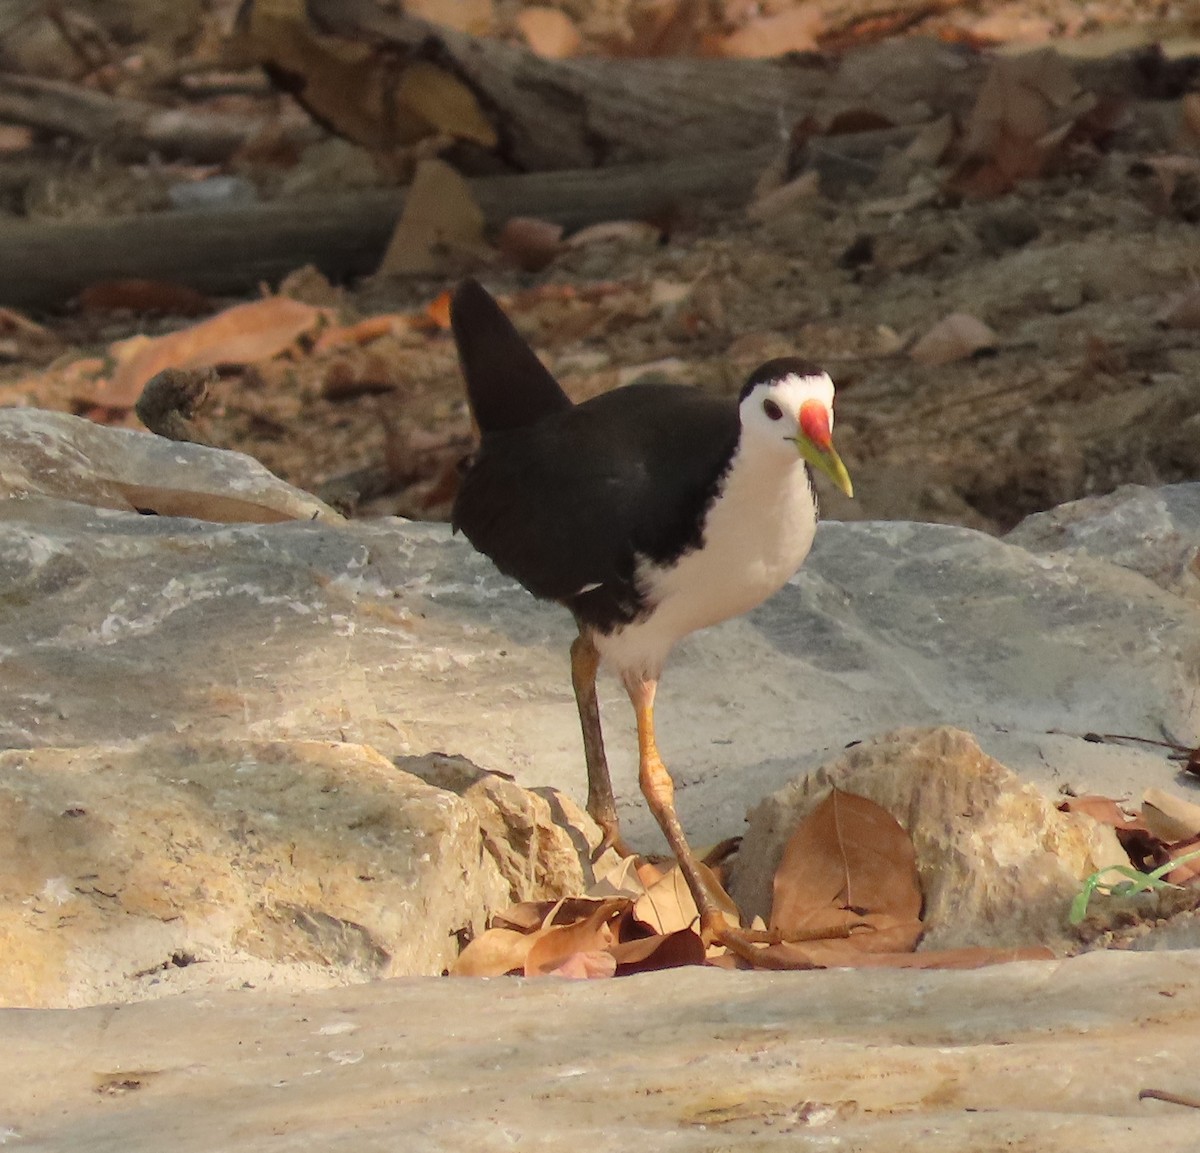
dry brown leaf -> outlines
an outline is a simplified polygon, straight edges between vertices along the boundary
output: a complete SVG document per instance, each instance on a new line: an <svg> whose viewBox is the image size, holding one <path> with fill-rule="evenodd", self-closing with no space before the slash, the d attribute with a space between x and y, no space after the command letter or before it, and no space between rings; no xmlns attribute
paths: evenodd
<svg viewBox="0 0 1200 1153"><path fill-rule="evenodd" d="M362 346L389 335L398 335L416 328L414 318L408 314L397 313L372 316L350 325L329 327L322 331L313 346L314 354L345 346Z"/></svg>
<svg viewBox="0 0 1200 1153"><path fill-rule="evenodd" d="M718 41L714 47L721 56L739 58L759 58L779 56L789 52L815 52L818 48L818 39L824 29L825 23L820 4L811 2L801 4L772 15L754 17L736 31Z"/></svg>
<svg viewBox="0 0 1200 1153"><path fill-rule="evenodd" d="M660 878L647 884L645 894L638 898L634 906L634 917L659 934L669 934L696 924L699 914L693 897L679 866L675 865ZM735 904L721 886L711 869L697 861L697 866L718 906L732 924L738 925L740 916Z"/></svg>
<svg viewBox="0 0 1200 1153"><path fill-rule="evenodd" d="M1151 787L1145 790L1141 808L1142 819L1151 832L1169 845L1200 836L1200 805L1176 797L1160 789ZM1172 846L1171 856L1178 855Z"/></svg>
<svg viewBox="0 0 1200 1153"><path fill-rule="evenodd" d="M516 25L531 50L545 59L564 59L577 55L582 47L582 37L577 27L568 15L560 9L540 6L533 6L522 9L515 18Z"/></svg>
<svg viewBox="0 0 1200 1153"><path fill-rule="evenodd" d="M582 980L612 978L617 972L617 962L612 953L605 950L593 950L589 951L572 953L555 967L537 975Z"/></svg>
<svg viewBox="0 0 1200 1153"><path fill-rule="evenodd" d="M1051 49L1015 57L998 57L988 71L966 126L963 163L947 184L955 192L984 199L1002 194L1024 180L1041 174L1068 134L1072 125L1096 103L1093 97L1081 91L1067 63Z"/></svg>
<svg viewBox="0 0 1200 1153"><path fill-rule="evenodd" d="M486 148L493 148L499 142L495 129L482 112L472 91L455 76L427 62L415 60L405 68L400 77L395 96L397 106L428 125L427 135L440 134L476 143Z"/></svg>
<svg viewBox="0 0 1200 1153"><path fill-rule="evenodd" d="M1175 885L1200 886L1200 858L1184 862L1166 874L1164 879ZM1200 835L1171 845L1168 859L1180 859L1193 852L1200 850Z"/></svg>
<svg viewBox="0 0 1200 1153"><path fill-rule="evenodd" d="M670 934L656 934L652 936L618 943L611 946L609 952L615 958L617 975L626 975L692 965L702 965L705 960L705 947L698 933L691 929L681 929Z"/></svg>
<svg viewBox="0 0 1200 1153"><path fill-rule="evenodd" d="M111 408L132 407L151 378L167 368L195 368L253 364L271 359L294 347L299 338L316 330L329 317L329 312L285 297L274 296L232 307L193 326L154 339L138 338L116 344L109 349L118 365L109 383L96 391L95 402Z"/></svg>
<svg viewBox="0 0 1200 1153"><path fill-rule="evenodd" d="M80 309L86 313L121 311L186 316L197 316L213 310L212 302L203 294L187 286L172 282L132 278L96 282L82 290L78 298Z"/></svg>
<svg viewBox="0 0 1200 1153"><path fill-rule="evenodd" d="M1146 828L1143 821L1126 813L1113 798L1090 794L1066 799L1058 807L1060 811L1085 814L1100 823L1117 829Z"/></svg>
<svg viewBox="0 0 1200 1153"><path fill-rule="evenodd" d="M525 217L512 217L505 222L497 238L496 245L501 254L519 268L527 272L538 272L548 266L561 251L563 230L561 225L541 219Z"/></svg>
<svg viewBox="0 0 1200 1153"><path fill-rule="evenodd" d="M996 348L998 337L988 326L968 313L953 313L937 323L913 345L910 351L911 359L927 366L937 366L968 358L983 350Z"/></svg>
<svg viewBox="0 0 1200 1153"><path fill-rule="evenodd" d="M601 901L589 916L571 924L556 926L538 932L524 962L525 976L548 975L574 954L606 951L615 940L614 923L629 910L629 901L618 898Z"/></svg>
<svg viewBox="0 0 1200 1153"><path fill-rule="evenodd" d="M484 239L484 216L464 179L449 165L439 159L426 159L419 164L412 184L408 191L403 211L378 270L382 274L430 274L444 269L449 258L466 256L482 259L489 251Z"/></svg>
<svg viewBox="0 0 1200 1153"><path fill-rule="evenodd" d="M914 947L922 929L919 920L922 900L910 836L888 812L870 800L835 788L800 824L788 842L775 876L770 928L786 937L814 929L835 931L855 925L866 926L847 940L857 949L896 951Z"/></svg>
<svg viewBox="0 0 1200 1153"><path fill-rule="evenodd" d="M530 934L506 928L491 928L470 942L450 968L451 976L481 977L500 976L523 968L530 951L538 938L538 934Z"/></svg>

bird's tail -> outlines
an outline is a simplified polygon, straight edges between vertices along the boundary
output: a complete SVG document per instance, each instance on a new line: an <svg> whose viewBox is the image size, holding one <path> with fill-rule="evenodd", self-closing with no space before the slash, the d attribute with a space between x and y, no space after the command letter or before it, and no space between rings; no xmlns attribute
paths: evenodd
<svg viewBox="0 0 1200 1153"><path fill-rule="evenodd" d="M573 404L558 383L537 357L490 294L475 279L467 279L458 286L451 301L451 325L472 411L482 433L503 431L528 425Z"/></svg>

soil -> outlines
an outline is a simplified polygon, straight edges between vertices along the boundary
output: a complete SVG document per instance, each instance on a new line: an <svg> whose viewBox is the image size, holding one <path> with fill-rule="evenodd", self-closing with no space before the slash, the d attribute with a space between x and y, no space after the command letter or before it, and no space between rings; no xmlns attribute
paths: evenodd
<svg viewBox="0 0 1200 1153"><path fill-rule="evenodd" d="M1181 152L1174 138L1093 151L1080 163L987 200L953 199L899 156L868 184L814 192L766 221L688 204L660 235L627 228L615 239L565 251L535 276L499 263L474 271L506 302L516 322L572 395L579 399L648 374L733 393L751 369L772 356L799 353L827 368L838 386L836 441L855 481L855 501L822 494L827 517L936 520L1002 533L1032 512L1126 483L1159 484L1200 478L1200 306L1169 311L1195 291L1197 268L1195 175L1187 171L1173 189L1144 162L1150 150ZM345 499L362 515L446 516L455 463L469 444L470 429L450 338L443 328L406 325L368 344L276 360L220 375L200 422L211 443L248 452L295 485ZM32 403L135 424L133 416L83 404L77 361L134 332L166 332L191 320L77 311L40 319L49 331L43 342L9 341L9 360L0 376L0 403ZM296 276L286 291L337 308L344 320L398 311L420 316L455 279L446 275L332 288L314 273ZM913 342L955 312L982 320L996 334L993 346L937 366L913 358ZM73 185L58 161L59 204L95 185L128 185L131 174L111 161L76 166ZM1030 17L1064 23L1077 4L1026 5ZM1126 10L1112 5L1114 26Z"/></svg>

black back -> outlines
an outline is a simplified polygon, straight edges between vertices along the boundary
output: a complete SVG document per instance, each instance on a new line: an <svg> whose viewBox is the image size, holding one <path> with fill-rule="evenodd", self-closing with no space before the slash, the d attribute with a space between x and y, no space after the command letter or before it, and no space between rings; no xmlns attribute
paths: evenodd
<svg viewBox="0 0 1200 1153"><path fill-rule="evenodd" d="M451 325L471 407L480 430L483 434L528 426L552 413L570 408L573 404L488 292L473 278L459 284L451 302Z"/></svg>
<svg viewBox="0 0 1200 1153"><path fill-rule="evenodd" d="M603 631L635 619L648 609L635 577L639 556L665 564L703 543L703 516L718 492L736 446L740 426L736 402L670 384L635 384L556 412L529 426L485 433L479 453L464 477L452 518L476 548L535 595L567 604L580 619Z"/></svg>

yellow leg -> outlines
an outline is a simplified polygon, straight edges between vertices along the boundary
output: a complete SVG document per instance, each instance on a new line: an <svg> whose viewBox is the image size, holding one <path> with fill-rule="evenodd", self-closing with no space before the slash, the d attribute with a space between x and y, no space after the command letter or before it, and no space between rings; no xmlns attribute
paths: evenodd
<svg viewBox="0 0 1200 1153"><path fill-rule="evenodd" d="M700 914L701 932L706 940L723 939L728 929L728 924L706 885L678 818L674 805L674 788L672 779L657 750L654 729L654 703L657 681L631 677L625 680L625 686L636 712L640 761L639 784L651 811L663 832L677 860Z"/></svg>
<svg viewBox="0 0 1200 1153"><path fill-rule="evenodd" d="M588 778L587 810L603 831L603 838L592 859L598 858L608 847L614 847L623 857L630 854L621 838L613 790L604 747L595 682L599 661L599 654L589 634L581 628L580 634L571 645L571 664L572 680L580 719Z"/></svg>

